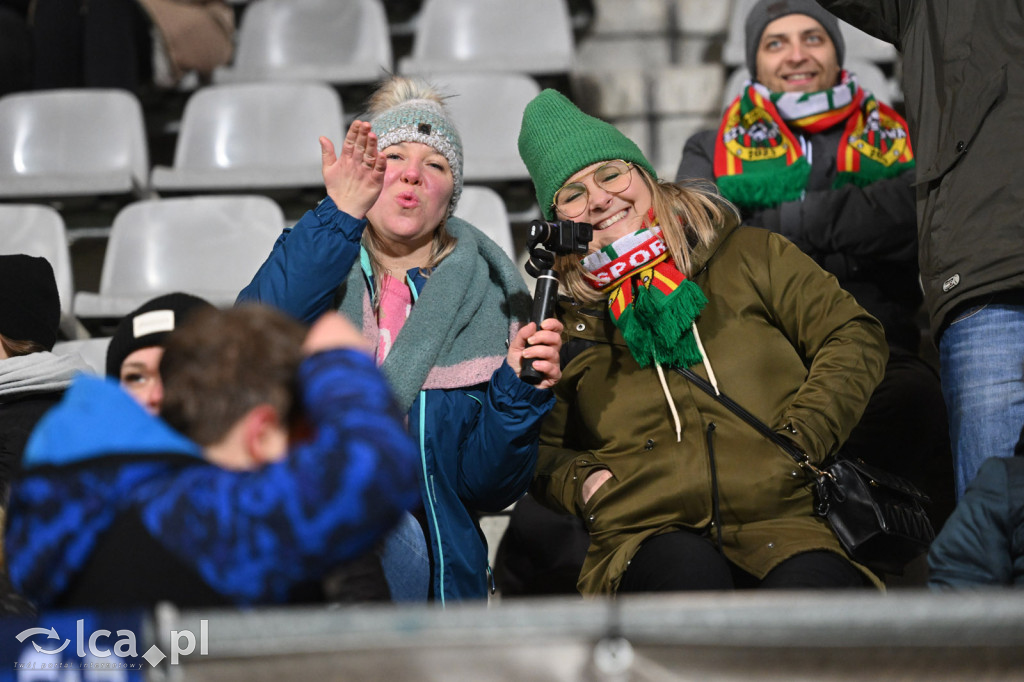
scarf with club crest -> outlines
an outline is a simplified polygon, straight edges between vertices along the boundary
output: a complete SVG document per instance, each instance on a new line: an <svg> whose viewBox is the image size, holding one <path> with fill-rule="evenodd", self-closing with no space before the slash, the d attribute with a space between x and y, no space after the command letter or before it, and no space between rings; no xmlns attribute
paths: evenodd
<svg viewBox="0 0 1024 682"><path fill-rule="evenodd" d="M608 293L608 306L613 322L622 332L632 356L644 368L654 363L686 367L701 361L702 357L692 330L694 321L708 301L700 288L676 267L666 247L652 209L645 224L636 232L624 236L583 259L581 264L593 277L589 282L595 289Z"/></svg>
<svg viewBox="0 0 1024 682"><path fill-rule="evenodd" d="M722 195L742 208L753 210L776 206L783 202L799 200L803 194L811 171L795 133L814 134L846 122L837 153L837 171L833 189L851 183L861 187L882 179L896 176L915 165L906 123L900 115L859 86L854 75L844 70L839 85L825 91L777 93L756 82L748 82L744 90L727 108L716 138L714 157L715 180Z"/></svg>

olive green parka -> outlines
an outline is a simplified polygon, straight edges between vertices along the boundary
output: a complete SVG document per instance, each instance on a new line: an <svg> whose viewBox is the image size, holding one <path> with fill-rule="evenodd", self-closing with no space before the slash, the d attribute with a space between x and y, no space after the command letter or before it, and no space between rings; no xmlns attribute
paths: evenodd
<svg viewBox="0 0 1024 682"><path fill-rule="evenodd" d="M663 367L664 389L655 367L640 368L605 310L588 310L564 299L560 308L567 350L583 348L566 366L555 389L557 404L544 422L533 494L542 504L582 516L590 533L591 545L577 585L583 594L613 593L637 548L647 537L677 529L707 531L714 539L712 479L716 477L723 553L733 563L760 579L786 558L811 550L843 551L828 525L813 513L813 494L807 478L786 453L671 368ZM709 300L695 324L719 389L805 451L817 464L836 452L858 420L882 374L888 355L882 327L827 273L786 239L763 229L726 228L712 246L693 253L693 278ZM603 467L614 475L583 505L580 491L587 475ZM666 394L670 395L682 426L678 437ZM708 379L705 365L691 368ZM879 579L861 567L875 585Z"/></svg>

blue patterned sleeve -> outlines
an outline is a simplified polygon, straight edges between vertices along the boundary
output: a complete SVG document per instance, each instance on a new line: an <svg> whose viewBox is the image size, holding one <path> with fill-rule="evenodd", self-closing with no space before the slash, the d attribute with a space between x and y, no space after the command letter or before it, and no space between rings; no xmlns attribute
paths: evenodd
<svg viewBox="0 0 1024 682"><path fill-rule="evenodd" d="M310 439L293 447L284 460L252 472L236 472L197 466L177 480L173 491L145 509L144 520L152 533L174 552L192 563L211 586L241 604L284 602L294 585L319 578L332 567L367 550L394 525L401 513L418 503L417 448L409 436L384 379L369 356L355 350L332 350L309 357L300 368L299 381L305 409L314 431Z"/></svg>

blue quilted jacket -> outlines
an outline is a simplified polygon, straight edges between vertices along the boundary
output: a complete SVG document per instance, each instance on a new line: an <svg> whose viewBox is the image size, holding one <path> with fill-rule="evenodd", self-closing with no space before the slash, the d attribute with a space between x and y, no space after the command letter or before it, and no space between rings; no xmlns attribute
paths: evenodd
<svg viewBox="0 0 1024 682"><path fill-rule="evenodd" d="M416 467L430 534L434 598L443 604L448 600L485 598L490 584L486 541L477 521L478 512L499 512L522 496L528 488L536 463L540 422L555 402L551 390L539 390L521 380L505 361L485 383L457 388L420 390L408 413L409 431L419 445L420 457ZM332 306L337 288L353 267L360 267L360 239L367 220L358 220L336 209L330 199L326 199L280 236L266 263L239 296L239 301L258 301L278 307L298 318L309 322ZM417 295L430 281L416 268L406 278ZM365 270L367 287L372 286L371 274ZM403 327L402 334L416 333ZM507 329L496 330L505 337Z"/></svg>

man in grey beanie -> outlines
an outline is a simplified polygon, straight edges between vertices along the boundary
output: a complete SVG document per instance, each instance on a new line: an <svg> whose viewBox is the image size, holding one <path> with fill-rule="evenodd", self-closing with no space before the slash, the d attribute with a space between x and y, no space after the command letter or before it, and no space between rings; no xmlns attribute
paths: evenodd
<svg viewBox="0 0 1024 682"><path fill-rule="evenodd" d="M825 31L834 48L836 69L841 68L844 62L845 52L845 43L837 19L812 0L761 0L750 10L745 23L745 62L751 77L764 83L765 74L758 74L758 59L759 49L766 27L770 24L783 17L796 14L805 16L818 23L821 29ZM838 75L837 70L831 82L826 82L818 90L833 86Z"/></svg>
<svg viewBox="0 0 1024 682"><path fill-rule="evenodd" d="M844 448L844 454L860 457L912 480L932 494L937 527L951 509L953 489L951 458L945 425L946 413L936 372L919 355L921 332L914 322L922 301L916 257L915 163L906 122L898 114L859 85L856 74L843 70L844 44L838 20L812 0L760 0L746 18L746 57L751 79L726 110L718 128L697 133L686 142L676 180L698 178L714 180L722 194L739 207L744 223L783 234L811 256L884 325L890 351L886 374Z"/></svg>

